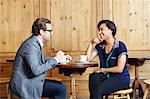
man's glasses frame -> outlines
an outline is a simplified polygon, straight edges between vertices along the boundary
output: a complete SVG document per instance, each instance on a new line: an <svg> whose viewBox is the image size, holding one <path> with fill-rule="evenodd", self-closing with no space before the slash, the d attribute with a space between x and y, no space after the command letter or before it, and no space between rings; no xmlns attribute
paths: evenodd
<svg viewBox="0 0 150 99"><path fill-rule="evenodd" d="M52 35L52 30L45 30L51 33Z"/></svg>
<svg viewBox="0 0 150 99"><path fill-rule="evenodd" d="M47 30L45 31L52 32L52 30L51 30Z"/></svg>

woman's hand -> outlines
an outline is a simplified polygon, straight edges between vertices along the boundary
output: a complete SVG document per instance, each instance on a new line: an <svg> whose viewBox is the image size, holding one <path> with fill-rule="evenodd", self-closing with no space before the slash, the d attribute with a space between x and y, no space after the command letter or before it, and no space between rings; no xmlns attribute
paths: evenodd
<svg viewBox="0 0 150 99"><path fill-rule="evenodd" d="M100 32L99 32L97 36L97 37L101 43L104 39L104 34Z"/></svg>
<svg viewBox="0 0 150 99"><path fill-rule="evenodd" d="M107 68L103 68L99 69L93 71L96 73L100 73L101 72L105 74L106 72L107 74L106 69Z"/></svg>
<svg viewBox="0 0 150 99"><path fill-rule="evenodd" d="M107 73L107 68L101 68L101 72L105 74Z"/></svg>
<svg viewBox="0 0 150 99"><path fill-rule="evenodd" d="M101 69L99 69L93 72L98 73L102 72Z"/></svg>
<svg viewBox="0 0 150 99"><path fill-rule="evenodd" d="M97 37L93 39L92 39L91 43L94 44L94 43L97 44L101 42L101 40Z"/></svg>
<svg viewBox="0 0 150 99"><path fill-rule="evenodd" d="M103 41L104 35L102 33L98 33L97 37L92 40L91 42L92 44L95 43L97 44Z"/></svg>

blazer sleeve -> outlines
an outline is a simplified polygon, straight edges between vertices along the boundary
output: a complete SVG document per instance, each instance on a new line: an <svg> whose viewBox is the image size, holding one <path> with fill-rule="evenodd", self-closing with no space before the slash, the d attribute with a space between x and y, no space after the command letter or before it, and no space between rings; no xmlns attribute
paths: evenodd
<svg viewBox="0 0 150 99"><path fill-rule="evenodd" d="M30 68L31 71L35 76L38 75L42 74L58 64L56 60L55 59L51 57L52 58L47 58L46 61L45 59L43 63L42 60L42 53L41 49L36 46L27 46L25 51L24 49L24 60L26 61L28 68Z"/></svg>

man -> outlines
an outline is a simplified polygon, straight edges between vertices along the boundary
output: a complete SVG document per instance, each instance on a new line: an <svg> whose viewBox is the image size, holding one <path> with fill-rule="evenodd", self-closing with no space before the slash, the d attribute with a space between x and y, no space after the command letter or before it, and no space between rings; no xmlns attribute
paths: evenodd
<svg viewBox="0 0 150 99"><path fill-rule="evenodd" d="M66 97L66 88L63 84L54 82L49 80L45 80L45 72L56 66L59 63L66 61L66 59L70 59L72 58L68 55L65 55L65 53L61 51L58 52L55 57L49 57L44 59L44 57L42 53L42 48L46 42L50 40L50 35L53 34L52 30L51 23L48 19L44 18L37 18L34 22L32 26L32 36L25 40L18 50L15 58L13 70L11 79L10 84L10 91L12 96L16 96L20 99L40 99L41 96L45 96L54 99L65 99Z"/></svg>

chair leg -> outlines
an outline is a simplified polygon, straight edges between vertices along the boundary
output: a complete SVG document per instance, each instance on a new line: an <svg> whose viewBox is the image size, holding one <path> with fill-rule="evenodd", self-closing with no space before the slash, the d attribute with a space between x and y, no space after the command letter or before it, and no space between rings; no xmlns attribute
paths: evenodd
<svg viewBox="0 0 150 99"><path fill-rule="evenodd" d="M113 98L114 99L122 99L123 98L130 99L130 95L128 94L125 96L121 95L121 97L118 97L118 95L114 95Z"/></svg>
<svg viewBox="0 0 150 99"><path fill-rule="evenodd" d="M106 94L105 99L108 99L108 95L107 96Z"/></svg>
<svg viewBox="0 0 150 99"><path fill-rule="evenodd" d="M149 85L146 85L146 88L144 94L143 99L146 99L149 89Z"/></svg>
<svg viewBox="0 0 150 99"><path fill-rule="evenodd" d="M127 99L130 99L130 95L128 93L127 95Z"/></svg>
<svg viewBox="0 0 150 99"><path fill-rule="evenodd" d="M114 95L113 98L113 99L117 99L118 95Z"/></svg>

